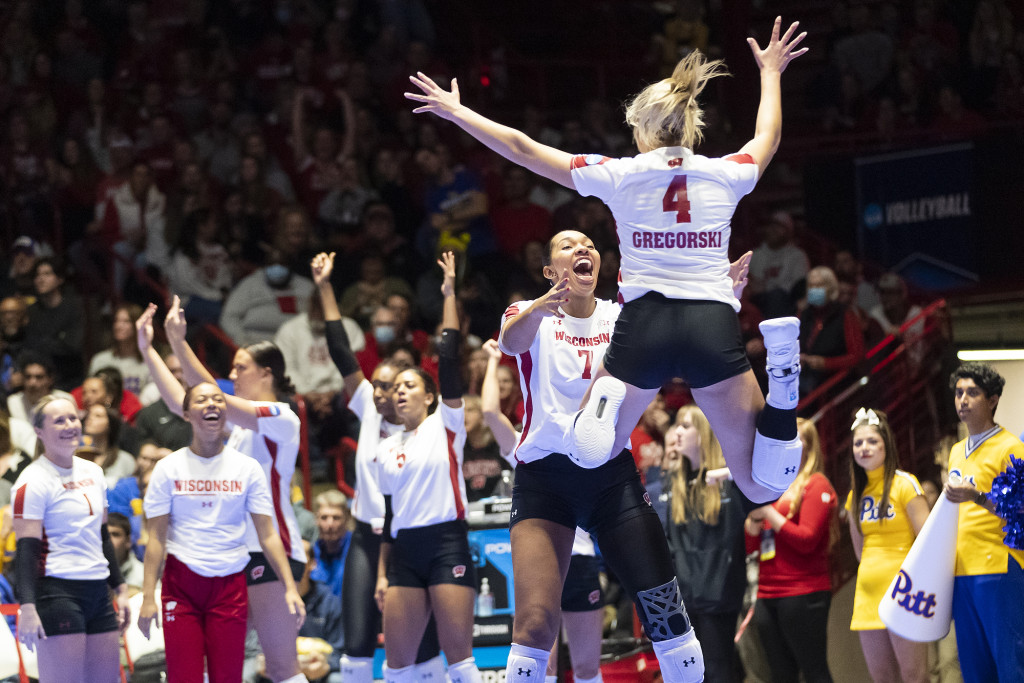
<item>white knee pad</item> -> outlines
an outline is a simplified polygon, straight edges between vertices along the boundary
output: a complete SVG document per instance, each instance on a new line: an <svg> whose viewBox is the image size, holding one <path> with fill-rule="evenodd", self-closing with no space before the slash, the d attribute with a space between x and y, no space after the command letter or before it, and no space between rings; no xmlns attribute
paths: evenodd
<svg viewBox="0 0 1024 683"><path fill-rule="evenodd" d="M702 650L692 627L686 634L666 641L653 642L653 645L665 683L701 683L704 679L704 663Z"/></svg>
<svg viewBox="0 0 1024 683"><path fill-rule="evenodd" d="M414 683L416 679L413 665L396 669L391 667L385 662L383 667L384 683Z"/></svg>
<svg viewBox="0 0 1024 683"><path fill-rule="evenodd" d="M445 683L445 669L444 664L440 655L426 661L414 665L415 680L421 683Z"/></svg>
<svg viewBox="0 0 1024 683"><path fill-rule="evenodd" d="M799 436L787 442L763 436L760 432L756 432L752 460L752 477L755 482L781 495L795 479L800 468L803 448Z"/></svg>
<svg viewBox="0 0 1024 683"><path fill-rule="evenodd" d="M373 683L373 658L359 658L343 655L340 662L340 669L345 683Z"/></svg>
<svg viewBox="0 0 1024 683"><path fill-rule="evenodd" d="M585 679L578 677L574 677L575 683L603 683L603 677L599 671L595 677Z"/></svg>
<svg viewBox="0 0 1024 683"><path fill-rule="evenodd" d="M540 683L545 680L549 651L520 645L513 643L510 649L506 670L506 683Z"/></svg>
<svg viewBox="0 0 1024 683"><path fill-rule="evenodd" d="M448 666L448 675L453 683L482 683L482 677L473 657L469 658Z"/></svg>

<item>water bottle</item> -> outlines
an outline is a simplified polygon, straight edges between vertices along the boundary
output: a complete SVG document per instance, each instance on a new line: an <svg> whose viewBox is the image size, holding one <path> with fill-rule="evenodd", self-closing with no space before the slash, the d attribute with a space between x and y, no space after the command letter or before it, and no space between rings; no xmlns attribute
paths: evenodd
<svg viewBox="0 0 1024 683"><path fill-rule="evenodd" d="M476 611L477 616L484 617L492 616L494 608L494 596L490 590L488 578L482 578L480 589L476 603L477 608Z"/></svg>

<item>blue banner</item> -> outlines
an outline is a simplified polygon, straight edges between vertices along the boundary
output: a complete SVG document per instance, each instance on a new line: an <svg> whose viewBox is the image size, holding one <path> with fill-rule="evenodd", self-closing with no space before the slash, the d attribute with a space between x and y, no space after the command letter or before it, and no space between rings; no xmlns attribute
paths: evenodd
<svg viewBox="0 0 1024 683"><path fill-rule="evenodd" d="M864 257L899 273L910 282L924 289L944 290L976 282L978 278L973 245L972 179L973 145L966 143L862 158L855 160L855 168L859 248Z"/></svg>

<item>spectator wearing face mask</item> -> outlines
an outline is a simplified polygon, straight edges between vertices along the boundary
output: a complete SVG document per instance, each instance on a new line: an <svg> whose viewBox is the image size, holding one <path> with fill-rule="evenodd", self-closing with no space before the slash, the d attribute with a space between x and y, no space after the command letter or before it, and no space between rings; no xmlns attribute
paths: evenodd
<svg viewBox="0 0 1024 683"><path fill-rule="evenodd" d="M272 258L269 264L239 281L231 291L225 301L220 320L220 327L240 346L272 338L280 327L296 314L307 312L310 297L314 292L314 284L310 279L295 274L277 258Z"/></svg>
<svg viewBox="0 0 1024 683"><path fill-rule="evenodd" d="M800 391L801 396L808 394L836 373L844 371L855 366L864 357L864 339L859 321L855 313L838 301L839 291L838 279L830 268L822 266L812 269L807 276L806 306L801 316L800 342L801 346L800 362L801 366Z"/></svg>

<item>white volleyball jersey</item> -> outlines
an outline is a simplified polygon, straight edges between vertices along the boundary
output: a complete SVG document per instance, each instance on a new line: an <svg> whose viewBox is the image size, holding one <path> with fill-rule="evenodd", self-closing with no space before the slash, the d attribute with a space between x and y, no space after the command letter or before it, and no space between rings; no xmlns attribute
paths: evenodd
<svg viewBox="0 0 1024 683"><path fill-rule="evenodd" d="M196 573L206 577L227 576L243 570L250 560L246 539L247 528L252 526L251 513L274 517L275 511L265 474L255 460L226 445L220 454L212 457L200 457L186 447L172 453L157 463L146 491L143 508L148 519L170 514L166 550Z"/></svg>
<svg viewBox="0 0 1024 683"><path fill-rule="evenodd" d="M525 409L522 434L514 453L517 462L532 462L553 453L565 453L564 440L565 434L607 349L621 307L616 302L598 299L595 311L587 318L576 318L566 315L562 318L550 316L544 318L529 349L516 357L520 372L520 379ZM503 315L502 326L529 306L533 301L522 301L510 305ZM505 353L509 353L499 336L499 345Z"/></svg>
<svg viewBox="0 0 1024 683"><path fill-rule="evenodd" d="M351 512L354 518L370 525L379 532L385 515L384 501L377 479L377 466L376 461L377 449L381 441L404 430L403 425L386 422L376 409L373 396L373 385L365 378L360 383L347 405L360 421L360 427L355 462L356 474L355 491L351 507Z"/></svg>
<svg viewBox="0 0 1024 683"><path fill-rule="evenodd" d="M464 519L467 502L462 468L466 433L463 408L451 408L440 402L438 408L414 430L400 432L380 442L377 453L378 479L382 494L391 496L392 511L391 532L393 538L400 530Z"/></svg>
<svg viewBox="0 0 1024 683"><path fill-rule="evenodd" d="M107 490L102 467L78 457L73 457L71 469L58 467L45 457L40 457L29 465L20 475L13 486L13 519L42 520L42 575L66 579L85 580L107 579L109 575L109 565L102 552L101 529L107 504Z"/></svg>
<svg viewBox="0 0 1024 683"><path fill-rule="evenodd" d="M288 556L302 563L306 562L298 524L291 502L291 484L295 469L299 446L300 420L287 403L271 402L255 402L258 412L258 427L256 431L234 426L226 445L253 458L261 466L269 486L274 510L272 517ZM250 552L262 552L255 529L250 520L247 527L246 544Z"/></svg>
<svg viewBox="0 0 1024 683"><path fill-rule="evenodd" d="M573 157L570 176L581 195L598 197L609 207L615 219L621 257L619 290L622 301L631 301L650 291L658 292L670 298L718 301L730 304L738 312L740 305L733 292L729 272L728 247L732 216L739 200L752 190L758 179L758 168L752 157L743 153L714 159L698 155L684 147L666 147L629 158L612 159L598 155L582 155Z"/></svg>

